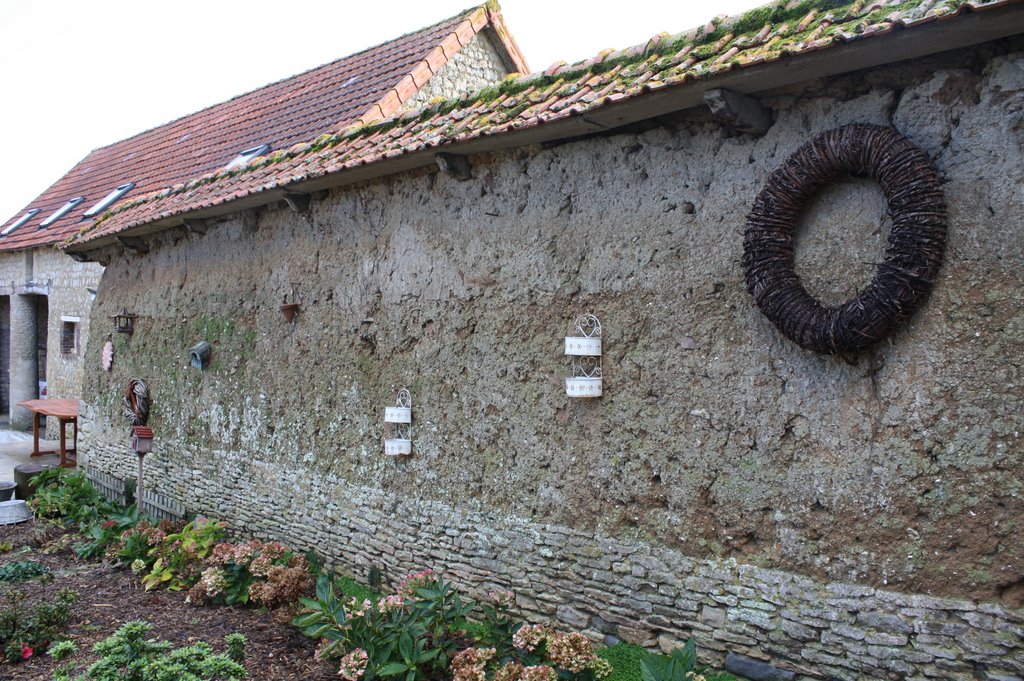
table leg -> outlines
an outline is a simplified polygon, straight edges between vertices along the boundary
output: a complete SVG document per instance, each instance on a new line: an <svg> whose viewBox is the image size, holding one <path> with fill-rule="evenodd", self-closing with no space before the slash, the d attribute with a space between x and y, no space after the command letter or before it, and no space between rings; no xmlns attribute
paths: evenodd
<svg viewBox="0 0 1024 681"><path fill-rule="evenodd" d="M34 444L32 456L41 456L39 441L39 414L33 412L33 438Z"/></svg>
<svg viewBox="0 0 1024 681"><path fill-rule="evenodd" d="M67 467L66 452L66 422L62 418L59 422L60 424L60 467Z"/></svg>

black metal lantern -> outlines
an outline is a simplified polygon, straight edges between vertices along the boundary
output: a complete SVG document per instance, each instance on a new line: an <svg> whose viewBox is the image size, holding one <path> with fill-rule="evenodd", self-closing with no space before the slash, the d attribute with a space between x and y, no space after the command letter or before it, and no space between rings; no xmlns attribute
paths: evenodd
<svg viewBox="0 0 1024 681"><path fill-rule="evenodd" d="M134 329L134 321L137 315L128 312L126 308L123 308L121 312L113 316L115 329L116 332L121 333L132 334Z"/></svg>

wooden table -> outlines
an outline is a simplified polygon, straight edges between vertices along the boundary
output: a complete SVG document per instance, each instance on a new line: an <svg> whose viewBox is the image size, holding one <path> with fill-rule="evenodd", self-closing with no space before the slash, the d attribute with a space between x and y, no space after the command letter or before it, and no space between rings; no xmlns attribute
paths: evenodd
<svg viewBox="0 0 1024 681"><path fill-rule="evenodd" d="M17 406L33 411L33 428L34 444L32 456L42 456L48 454L59 453L55 450L40 451L40 419L45 424L45 418L49 416L57 418L60 424L60 467L74 467L78 464L76 460L78 425L77 427L78 409L78 400L72 399L37 399L18 402ZM70 423L74 426L73 445L69 450L67 447L66 426Z"/></svg>

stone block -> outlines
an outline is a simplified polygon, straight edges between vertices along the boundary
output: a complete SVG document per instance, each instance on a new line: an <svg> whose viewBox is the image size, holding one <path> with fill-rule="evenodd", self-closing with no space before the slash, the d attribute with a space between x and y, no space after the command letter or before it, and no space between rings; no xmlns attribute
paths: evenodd
<svg viewBox="0 0 1024 681"><path fill-rule="evenodd" d="M731 653L726 656L725 667L727 672L755 681L793 681L797 678L795 672L778 668L764 662L741 655Z"/></svg>

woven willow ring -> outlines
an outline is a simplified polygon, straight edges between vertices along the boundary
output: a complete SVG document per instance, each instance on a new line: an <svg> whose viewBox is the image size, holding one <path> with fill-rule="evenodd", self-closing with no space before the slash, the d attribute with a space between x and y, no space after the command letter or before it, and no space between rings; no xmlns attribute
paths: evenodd
<svg viewBox="0 0 1024 681"><path fill-rule="evenodd" d="M928 294L942 264L946 238L946 208L938 176L926 155L892 127L854 124L823 132L795 152L771 174L766 185L755 200L746 224L743 261L748 289L764 314L790 339L805 349L831 354L856 352L873 345L905 321ZM794 270L794 233L799 218L809 200L827 184L848 175L868 176L877 182L885 195L892 224L885 256L872 281L855 298L839 306L823 306L805 290Z"/></svg>

